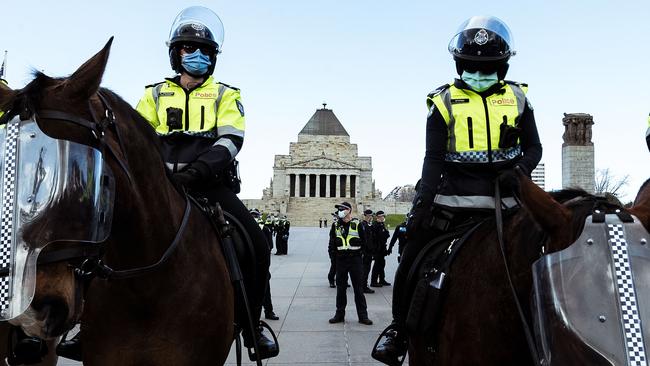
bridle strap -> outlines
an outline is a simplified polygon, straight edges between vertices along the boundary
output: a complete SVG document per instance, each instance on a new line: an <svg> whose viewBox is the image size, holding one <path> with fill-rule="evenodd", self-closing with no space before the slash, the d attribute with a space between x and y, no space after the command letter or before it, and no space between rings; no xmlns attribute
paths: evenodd
<svg viewBox="0 0 650 366"><path fill-rule="evenodd" d="M106 98L100 90L97 94L104 108L104 119L98 119L89 101L89 107L94 121L90 121L81 117L65 112L57 110L47 109L40 110L35 114L39 117L48 119L59 120L76 124L82 127L89 129L94 137L98 140L102 148L107 148L110 153L115 159L120 167L125 173L130 184L133 185L133 180L131 176L126 153L121 135L112 110ZM104 131L111 127L115 130L115 134L124 160L118 154L104 139Z"/></svg>
<svg viewBox="0 0 650 366"><path fill-rule="evenodd" d="M495 218L497 230L497 235L501 253L509 286L513 296L523 328L530 353L535 365L540 363L539 353L529 324L525 316L514 285L512 279L505 250L505 246L503 236L503 224L500 189L498 180L495 181Z"/></svg>
<svg viewBox="0 0 650 366"><path fill-rule="evenodd" d="M179 228L174 239L163 255L156 263L147 266L124 270L115 270L101 261L100 259L96 264L97 277L110 280L113 279L126 279L146 274L154 271L167 262L178 246L186 229L188 223L192 205L188 196L185 192L185 197L186 205L184 214Z"/></svg>

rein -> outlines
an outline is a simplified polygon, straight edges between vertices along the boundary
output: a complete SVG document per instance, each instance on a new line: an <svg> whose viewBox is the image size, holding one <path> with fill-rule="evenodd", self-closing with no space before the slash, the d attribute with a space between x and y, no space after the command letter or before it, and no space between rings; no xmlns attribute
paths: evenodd
<svg viewBox="0 0 650 366"><path fill-rule="evenodd" d="M39 264L60 262L78 258L85 259L80 266L75 268L75 274L79 279L88 280L96 277L109 280L113 279L117 280L131 278L147 274L156 270L167 262L178 246L187 226L192 206L188 194L184 191L184 196L186 203L184 214L180 225L172 242L159 260L155 263L145 266L123 270L115 270L106 264L99 258L103 252L104 244L87 245L48 251L41 254L38 260ZM130 172L127 155L121 133L113 112L106 97L102 92L98 90L97 95L101 101L104 112L100 120L97 116L89 100L89 106L93 121L62 111L49 109L42 110L35 114L41 118L65 121L90 130L94 138L99 142L102 153L107 149L125 173L130 184L133 185L133 180ZM112 129L119 143L120 155L105 140L105 132Z"/></svg>
<svg viewBox="0 0 650 366"><path fill-rule="evenodd" d="M519 317L524 331L527 344L532 357L535 364L540 364L540 359L539 354L530 325L529 325L524 313L515 288L512 279L505 250L505 246L503 236L503 224L500 189L498 179L495 184L495 217L497 232L501 255L503 260L508 283L514 299L518 312Z"/></svg>

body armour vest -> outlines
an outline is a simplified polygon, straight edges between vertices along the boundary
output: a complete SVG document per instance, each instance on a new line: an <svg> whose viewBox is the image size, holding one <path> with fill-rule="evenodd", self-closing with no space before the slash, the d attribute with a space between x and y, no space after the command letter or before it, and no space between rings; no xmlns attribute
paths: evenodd
<svg viewBox="0 0 650 366"><path fill-rule="evenodd" d="M339 244L336 249L340 251L351 250L361 250L361 240L359 234L359 225L358 220L354 219L350 222L348 232L346 237L343 237L340 225L338 222L336 225L336 236L339 240Z"/></svg>

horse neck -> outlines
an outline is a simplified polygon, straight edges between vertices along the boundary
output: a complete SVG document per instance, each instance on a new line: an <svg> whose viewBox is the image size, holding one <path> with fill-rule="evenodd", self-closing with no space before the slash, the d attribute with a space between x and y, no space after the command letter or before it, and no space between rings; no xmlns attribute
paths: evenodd
<svg viewBox="0 0 650 366"><path fill-rule="evenodd" d="M156 136L145 127L128 124L147 123L142 120L133 120L127 111L115 111L125 151L124 155L132 180L128 180L118 164L113 164L112 168L116 176L116 190L111 239L106 251L107 261L115 266L134 267L146 265L156 262L161 256L173 240L180 225L185 209L185 199L173 186L167 177L164 165L155 141Z"/></svg>

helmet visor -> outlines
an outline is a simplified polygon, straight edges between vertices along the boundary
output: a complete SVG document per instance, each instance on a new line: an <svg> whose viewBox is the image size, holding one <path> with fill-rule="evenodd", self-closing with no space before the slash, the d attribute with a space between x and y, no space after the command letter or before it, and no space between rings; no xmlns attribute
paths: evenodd
<svg viewBox="0 0 650 366"><path fill-rule="evenodd" d="M171 27L167 46L180 42L196 42L206 44L213 46L220 52L224 41L224 27L219 17L211 10L207 8L199 6L194 6L185 9L178 14Z"/></svg>
<svg viewBox="0 0 650 366"><path fill-rule="evenodd" d="M448 46L449 52L456 57L463 59L480 61L501 60L507 59L515 54L513 37L511 32L507 25L498 18L490 16L476 16L467 20L461 24L456 34L451 40Z"/></svg>

